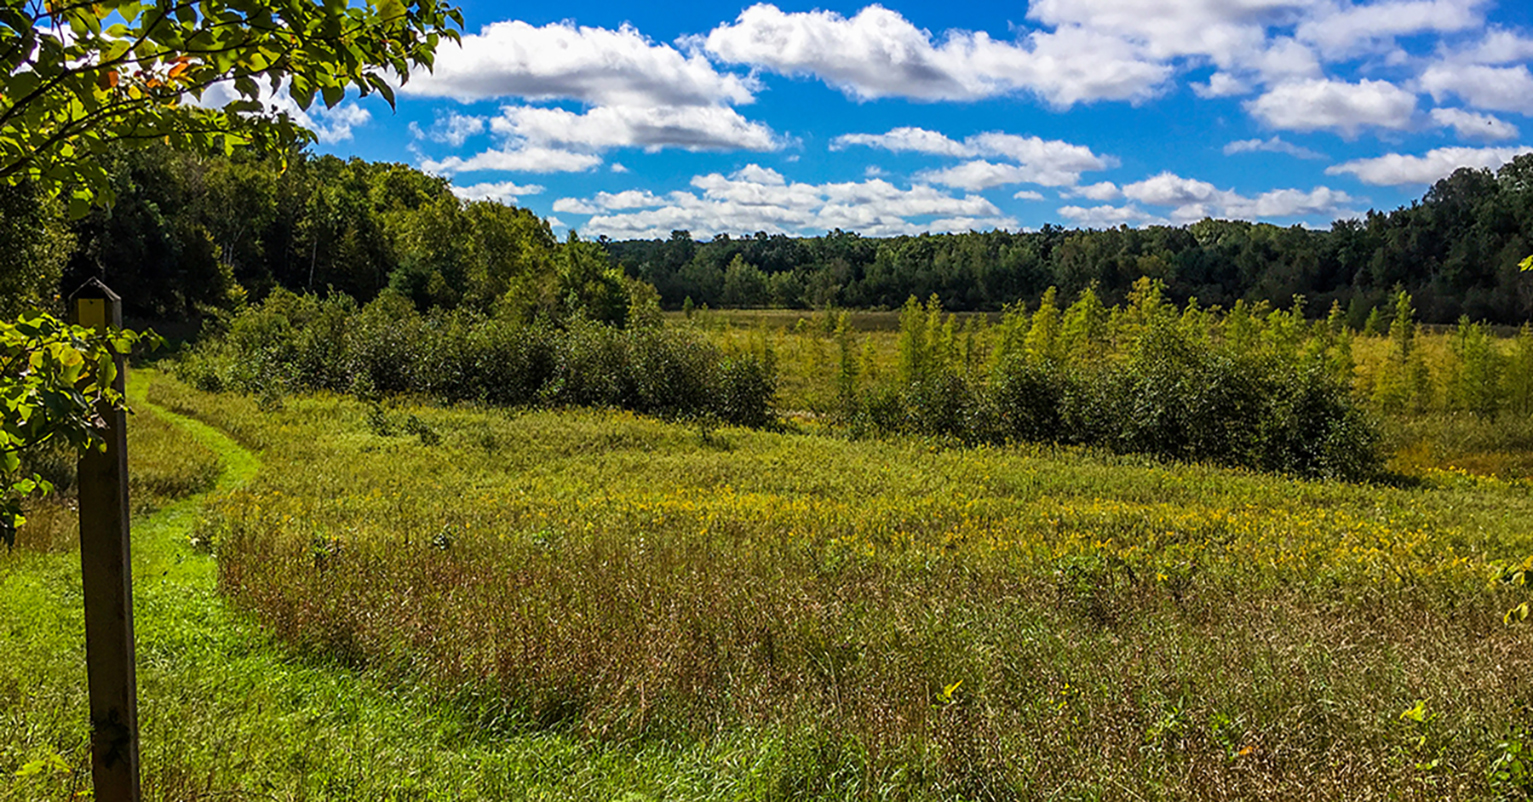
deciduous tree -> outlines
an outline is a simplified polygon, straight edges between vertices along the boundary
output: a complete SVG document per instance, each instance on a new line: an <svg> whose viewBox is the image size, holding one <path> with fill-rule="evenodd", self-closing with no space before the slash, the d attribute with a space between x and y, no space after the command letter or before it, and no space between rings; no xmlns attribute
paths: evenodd
<svg viewBox="0 0 1533 802"><path fill-rule="evenodd" d="M331 108L353 90L363 95L377 92L392 104L396 85L407 80L413 69L432 66L434 51L443 39L457 40L461 12L438 0L368 0L364 3L249 0L0 0L0 69L5 76L0 98L0 183L31 179L50 196L67 190L72 214L83 215L96 197L110 201L111 180L99 159L113 143L168 142L179 148L228 152L238 145L252 143L280 149L313 138L311 133L269 101L284 92L298 110L309 109L317 96ZM217 105L218 96L233 98Z"/></svg>

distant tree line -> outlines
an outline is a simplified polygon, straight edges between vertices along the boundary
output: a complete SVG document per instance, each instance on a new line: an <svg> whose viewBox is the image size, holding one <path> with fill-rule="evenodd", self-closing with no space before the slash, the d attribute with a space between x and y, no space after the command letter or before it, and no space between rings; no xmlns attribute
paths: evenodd
<svg viewBox="0 0 1533 802"><path fill-rule="evenodd" d="M533 316L558 317L579 309L591 320L621 321L637 281L654 287L663 306L899 308L909 297L936 297L949 310L999 310L1019 300L1036 302L1049 286L1069 297L1090 286L1109 304L1123 301L1136 278L1162 281L1168 299L1231 307L1238 299L1286 307L1296 294L1307 298L1306 314L1319 317L1337 300L1358 329L1375 309L1389 316L1398 289L1412 293L1419 322L1448 323L1460 317L1514 324L1533 318L1533 274L1518 272L1517 262L1533 250L1533 153L1521 156L1496 171L1460 169L1407 207L1334 223L1328 231L1211 219L1185 226L1076 230L1049 225L1036 232L993 231L874 239L839 230L809 238L762 234L697 241L681 230L664 240L559 240L532 211L492 202L459 200L445 181L403 165L312 155L210 157L149 148L123 151L104 159L118 201L71 223L27 186L5 187L0 200L0 314L50 303L53 296L97 275L124 295L127 314L138 319L180 320L233 311L280 288L298 292L343 293L364 304L391 287L420 308L495 310L508 303Z"/></svg>
<svg viewBox="0 0 1533 802"><path fill-rule="evenodd" d="M590 320L622 323L637 283L622 276L600 245L571 237L559 242L544 221L531 211L494 202L469 202L452 195L447 181L401 165L292 152L285 159L239 154L226 159L153 148L117 152L108 163L117 202L67 223L58 204L40 204L29 187L0 187L0 262L7 266L0 281L0 312L11 314L26 306L49 306L53 295L96 275L123 295L128 316L154 320L190 320L235 311L280 289L321 294L335 292L366 303L389 289L412 300L419 309L462 308L488 312L509 304L529 317L559 318L578 312Z"/></svg>
<svg viewBox="0 0 1533 802"><path fill-rule="evenodd" d="M998 310L1020 299L1035 302L1050 285L1069 297L1091 286L1110 304L1125 299L1134 281L1144 276L1164 282L1168 298L1230 308L1238 299L1287 307L1296 294L1306 297L1308 315L1321 316L1338 300L1354 328L1361 328L1372 310L1391 311L1397 290L1410 291L1422 322L1451 323L1461 316L1501 323L1518 323L1533 317L1533 275L1520 274L1516 263L1533 250L1533 154L1523 154L1497 171L1462 169L1435 184L1419 202L1388 212L1335 222L1328 231L1211 219L1189 225L1078 231L1049 225L1036 232L976 232L871 239L838 230L812 239L764 234L696 241L685 231L674 231L667 240L604 242L628 274L654 285L667 308L706 304L711 307L898 308L910 297L937 296L946 310Z"/></svg>

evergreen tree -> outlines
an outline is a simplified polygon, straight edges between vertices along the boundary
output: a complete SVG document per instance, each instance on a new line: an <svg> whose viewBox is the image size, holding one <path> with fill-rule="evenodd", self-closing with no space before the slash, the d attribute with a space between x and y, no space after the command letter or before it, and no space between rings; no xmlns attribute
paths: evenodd
<svg viewBox="0 0 1533 802"><path fill-rule="evenodd" d="M1369 313L1363 326L1362 333L1365 336L1378 336L1384 328L1383 319L1380 311L1378 307L1374 307Z"/></svg>
<svg viewBox="0 0 1533 802"><path fill-rule="evenodd" d="M1039 309L1032 315L1031 322L1023 345L1028 359L1035 362L1058 362L1060 357L1059 351L1061 318L1056 302L1056 290L1051 286L1041 297Z"/></svg>
<svg viewBox="0 0 1533 802"><path fill-rule="evenodd" d="M1523 324L1514 342L1503 373L1503 384L1507 408L1513 412L1524 415L1533 414L1533 326Z"/></svg>
<svg viewBox="0 0 1533 802"><path fill-rule="evenodd" d="M1482 416L1496 416L1501 406L1501 387L1502 359L1490 334L1482 324L1471 323L1465 315L1460 320L1450 343L1456 369L1447 386L1450 407Z"/></svg>
<svg viewBox="0 0 1533 802"><path fill-rule="evenodd" d="M1421 412L1428 408L1431 398L1430 374L1416 343L1415 312L1410 294L1402 289L1396 293L1393 319L1389 329L1389 352L1374 389L1374 400L1382 410L1392 413Z"/></svg>
<svg viewBox="0 0 1533 802"><path fill-rule="evenodd" d="M1069 362L1080 364L1094 364L1106 355L1109 313L1102 303L1094 288L1089 286L1080 292L1078 299L1066 310L1061 327L1061 351Z"/></svg>

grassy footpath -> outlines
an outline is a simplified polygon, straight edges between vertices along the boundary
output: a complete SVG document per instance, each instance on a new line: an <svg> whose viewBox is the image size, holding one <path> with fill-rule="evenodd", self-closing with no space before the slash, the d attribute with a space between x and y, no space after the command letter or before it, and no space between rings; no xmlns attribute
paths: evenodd
<svg viewBox="0 0 1533 802"><path fill-rule="evenodd" d="M217 596L215 561L187 545L205 496L196 494L134 522L134 577L145 792L149 799L562 799L753 797L772 787L743 741L692 750L596 749L559 735L509 733L493 719L475 715L473 700L445 706L415 687L384 687L367 675L333 664L293 658ZM89 793L89 765L82 612L77 552L38 553L19 550L0 556L0 800L71 799ZM143 399L148 377L138 374L130 388L138 414L162 416L183 434L215 450L226 467L213 492L227 491L249 480L261 466L258 457L208 425L154 406Z"/></svg>

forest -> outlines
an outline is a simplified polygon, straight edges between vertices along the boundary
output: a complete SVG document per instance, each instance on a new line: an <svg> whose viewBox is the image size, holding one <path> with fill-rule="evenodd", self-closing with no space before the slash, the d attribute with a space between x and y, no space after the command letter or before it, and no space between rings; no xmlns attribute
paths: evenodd
<svg viewBox="0 0 1533 802"><path fill-rule="evenodd" d="M1067 298L1090 286L1109 304L1125 300L1134 280L1144 276L1163 281L1168 298L1228 308L1241 299L1285 308L1302 295L1307 315L1318 318L1339 301L1351 326L1360 329L1375 308L1387 317L1398 289L1411 293L1421 323L1451 323L1461 318L1516 325L1533 315L1533 281L1516 267L1533 247L1533 153L1521 156L1494 172L1465 168L1438 182L1410 206L1337 221L1327 231L1210 218L1187 226L1076 230L1047 225L1037 232L988 231L875 239L837 230L813 238L749 232L699 241L683 230L653 242L557 237L531 212L493 202L459 200L446 181L403 165L312 155L209 157L153 148L119 152L106 160L118 201L68 223L59 204L40 203L25 186L0 188L0 252L6 261L0 304L8 313L96 275L125 290L129 316L145 320L185 320L239 308L276 290L346 294L364 304L389 286L411 298L420 309L465 307L486 311L506 301L531 314L559 315L573 290L593 318L612 320L634 279L652 285L663 308L898 308L909 298L936 295L947 310L998 311L1019 300L1034 303L1053 285Z"/></svg>
<svg viewBox="0 0 1533 802"><path fill-rule="evenodd" d="M715 307L898 308L907 297L937 295L947 309L996 311L1017 300L1035 301L1051 285L1069 296L1093 286L1111 303L1125 298L1135 280L1145 275L1165 282L1169 297L1230 308L1238 299L1286 307L1295 295L1305 297L1307 314L1318 317L1339 300L1353 326L1360 329L1373 308L1388 309L1393 293L1402 287L1414 295L1423 322L1449 323L1461 316L1501 323L1519 323L1533 314L1533 283L1518 275L1517 264L1529 251L1528 232L1533 230L1533 155L1521 156L1496 171L1461 169L1432 186L1418 203L1388 212L1370 211L1364 219L1337 220L1328 231L1211 218L1182 227L1157 226L1080 231L1047 225L1037 232L992 231L873 239L838 230L813 239L761 234L696 242L685 232L673 232L668 240L605 243L625 270L654 285L669 307L691 302Z"/></svg>

